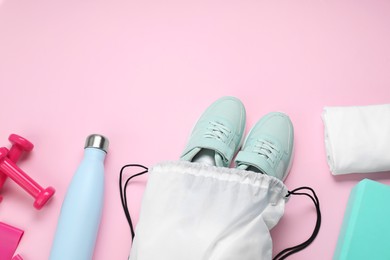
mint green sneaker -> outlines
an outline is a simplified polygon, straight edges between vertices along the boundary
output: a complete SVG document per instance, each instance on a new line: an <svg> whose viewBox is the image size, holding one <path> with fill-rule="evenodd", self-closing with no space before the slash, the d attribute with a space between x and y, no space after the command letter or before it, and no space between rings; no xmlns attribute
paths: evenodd
<svg viewBox="0 0 390 260"><path fill-rule="evenodd" d="M235 160L237 168L259 172L272 176L284 181L288 174L292 164L292 160L294 136L293 126L289 117L283 113L275 112L271 112L260 119L250 131L245 141L242 150L237 155Z"/></svg>
<svg viewBox="0 0 390 260"><path fill-rule="evenodd" d="M210 105L201 116L193 129L188 143L180 158L182 160L223 167L229 167L233 157L238 150L243 140L243 134L245 129L246 115L244 106L240 100L234 97L222 97Z"/></svg>

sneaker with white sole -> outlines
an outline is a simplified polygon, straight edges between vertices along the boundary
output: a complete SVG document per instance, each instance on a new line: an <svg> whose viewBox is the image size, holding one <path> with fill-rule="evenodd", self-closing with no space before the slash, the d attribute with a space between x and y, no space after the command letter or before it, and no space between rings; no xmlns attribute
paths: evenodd
<svg viewBox="0 0 390 260"><path fill-rule="evenodd" d="M193 129L188 143L180 158L182 160L221 167L228 167L239 148L243 139L243 134L245 129L246 115L244 106L240 100L234 97L222 97L209 106L199 119Z"/></svg>
<svg viewBox="0 0 390 260"><path fill-rule="evenodd" d="M284 181L288 174L291 167L293 150L294 136L294 132L292 123L289 117L285 114L278 112L271 112L260 119L250 131L245 141L241 151L240 150L235 159L236 164L236 168L241 169L259 172L272 176Z"/></svg>

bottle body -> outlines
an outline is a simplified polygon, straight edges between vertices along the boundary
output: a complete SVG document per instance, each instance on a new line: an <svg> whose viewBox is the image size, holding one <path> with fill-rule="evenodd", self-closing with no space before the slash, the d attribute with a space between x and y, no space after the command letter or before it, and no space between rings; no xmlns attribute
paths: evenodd
<svg viewBox="0 0 390 260"><path fill-rule="evenodd" d="M88 260L92 259L94 249L97 235L100 223L103 205L104 183L104 167L105 151L95 148L86 148L84 151L84 157L72 179L65 196L62 206L53 243L50 255L50 260Z"/></svg>

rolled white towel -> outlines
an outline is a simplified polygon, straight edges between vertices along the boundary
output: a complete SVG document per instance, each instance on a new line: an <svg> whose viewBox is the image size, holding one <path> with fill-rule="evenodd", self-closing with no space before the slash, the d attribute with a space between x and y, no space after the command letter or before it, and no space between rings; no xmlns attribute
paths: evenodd
<svg viewBox="0 0 390 260"><path fill-rule="evenodd" d="M353 173L366 173L373 172L390 171L390 104L384 104L382 105L359 106L341 107L325 107L322 116L324 124L325 144L328 164L331 172L335 175Z"/></svg>

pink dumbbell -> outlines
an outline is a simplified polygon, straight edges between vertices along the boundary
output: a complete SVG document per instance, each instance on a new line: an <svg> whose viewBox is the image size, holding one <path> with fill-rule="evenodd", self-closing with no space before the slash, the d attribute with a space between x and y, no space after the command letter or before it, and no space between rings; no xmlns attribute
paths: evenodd
<svg viewBox="0 0 390 260"><path fill-rule="evenodd" d="M0 148L0 172L1 172L9 177L25 190L31 195L35 198L34 207L37 209L41 209L45 204L53 195L55 192L54 188L50 187L44 189L24 172L11 160L7 156L11 151L4 147Z"/></svg>
<svg viewBox="0 0 390 260"><path fill-rule="evenodd" d="M18 161L24 151L29 152L33 149L34 145L26 139L22 137L15 134L11 134L9 137L9 141L13 144L7 156L15 163ZM4 174L0 172L0 190L4 184L5 180L6 182L7 175ZM0 203L2 199L2 196L0 196Z"/></svg>
<svg viewBox="0 0 390 260"><path fill-rule="evenodd" d="M12 146L9 151L7 155L8 158L16 164L17 162L20 158L23 152L29 152L33 149L34 145L26 139L20 136L15 134L11 134L8 139L12 144ZM1 189L5 181L6 181L7 175L4 174L0 172L0 189Z"/></svg>

